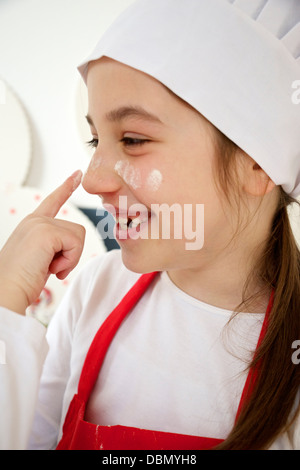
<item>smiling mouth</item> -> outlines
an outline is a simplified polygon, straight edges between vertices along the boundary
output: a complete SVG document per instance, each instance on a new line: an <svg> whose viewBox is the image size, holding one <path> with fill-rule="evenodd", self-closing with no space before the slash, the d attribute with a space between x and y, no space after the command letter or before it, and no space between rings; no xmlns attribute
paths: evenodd
<svg viewBox="0 0 300 470"><path fill-rule="evenodd" d="M138 232L142 224L145 224L150 218L151 214L147 212L147 215L145 215L134 217L117 216L116 219L116 223L119 229L119 230L124 231L131 230L129 229L135 230Z"/></svg>

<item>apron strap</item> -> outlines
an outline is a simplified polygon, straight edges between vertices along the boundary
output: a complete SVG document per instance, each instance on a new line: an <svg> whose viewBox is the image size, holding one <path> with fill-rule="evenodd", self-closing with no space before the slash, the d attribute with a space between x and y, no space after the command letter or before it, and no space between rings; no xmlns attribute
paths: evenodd
<svg viewBox="0 0 300 470"><path fill-rule="evenodd" d="M261 361L259 361L256 366L251 368L249 371L244 387L241 397L235 420L235 424L238 419L243 408L249 400L252 393L256 384L259 372ZM258 350L262 342L265 337L268 327L269 323L270 315L273 305L275 292L272 290L269 302L260 334L257 344L253 359L255 359L257 355Z"/></svg>
<svg viewBox="0 0 300 470"><path fill-rule="evenodd" d="M117 306L105 320L95 336L86 357L81 374L78 386L78 396L86 403L88 400L97 379L108 348L121 324L151 283L158 273L156 271L151 273L143 274L128 292Z"/></svg>

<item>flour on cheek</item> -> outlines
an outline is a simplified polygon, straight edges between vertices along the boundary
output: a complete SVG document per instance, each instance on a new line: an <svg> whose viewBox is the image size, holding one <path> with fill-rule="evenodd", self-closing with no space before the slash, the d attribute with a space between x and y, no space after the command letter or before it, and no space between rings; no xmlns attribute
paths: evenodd
<svg viewBox="0 0 300 470"><path fill-rule="evenodd" d="M147 189L154 191L157 191L159 188L162 182L162 175L160 171L156 169L153 169L149 175L148 174L146 185L147 185Z"/></svg>

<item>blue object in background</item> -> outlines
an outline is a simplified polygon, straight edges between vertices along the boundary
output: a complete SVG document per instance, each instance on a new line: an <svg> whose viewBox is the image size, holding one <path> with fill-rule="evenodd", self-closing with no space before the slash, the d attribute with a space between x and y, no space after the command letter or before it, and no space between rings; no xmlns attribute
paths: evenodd
<svg viewBox="0 0 300 470"><path fill-rule="evenodd" d="M100 235L104 242L108 251L115 249L120 249L120 247L116 241L112 236L111 229L108 237L107 234L108 226L112 228L114 224L114 220L111 214L104 210L102 215L97 214L97 209L83 208L79 208L92 222L95 226ZM103 220L103 219L105 219L105 224Z"/></svg>

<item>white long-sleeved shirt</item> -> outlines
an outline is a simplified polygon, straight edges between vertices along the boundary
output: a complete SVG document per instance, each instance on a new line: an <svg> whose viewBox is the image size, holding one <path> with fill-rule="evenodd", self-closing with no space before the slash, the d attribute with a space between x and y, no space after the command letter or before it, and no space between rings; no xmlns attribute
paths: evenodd
<svg viewBox="0 0 300 470"><path fill-rule="evenodd" d="M25 317L0 307L0 450L22 450L27 448L37 399L40 378L44 361L48 351L48 346L45 338L46 328L33 318Z"/></svg>
<svg viewBox="0 0 300 470"><path fill-rule="evenodd" d="M232 312L206 304L186 294L173 284L166 273L160 273L121 326L110 347L89 402L86 417L88 421L105 425L122 425L169 432L219 438L226 438L234 422L237 407L246 377L246 363L255 348L265 314L241 314L228 324ZM76 392L81 370L89 347L100 325L124 296L140 275L127 270L122 263L120 250L115 250L88 263L71 287L51 322L47 337L50 349L44 368L30 447L34 449L54 449L61 436L62 427L71 399ZM278 438L271 449L300 449L300 423L298 419L292 429Z"/></svg>

